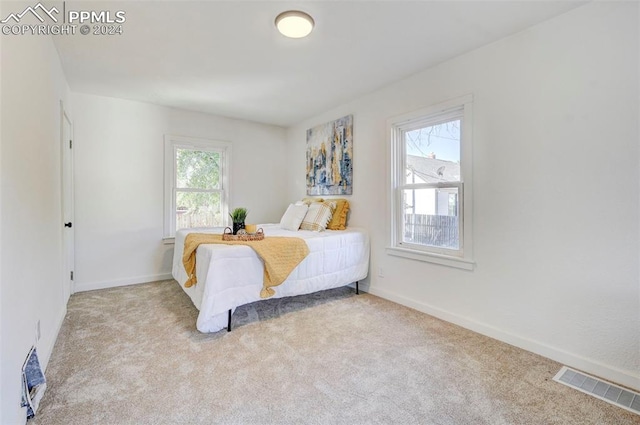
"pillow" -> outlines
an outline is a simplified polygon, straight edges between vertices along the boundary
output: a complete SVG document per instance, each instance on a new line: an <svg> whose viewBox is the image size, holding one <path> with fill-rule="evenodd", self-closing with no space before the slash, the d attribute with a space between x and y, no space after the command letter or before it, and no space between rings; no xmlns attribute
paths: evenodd
<svg viewBox="0 0 640 425"><path fill-rule="evenodd" d="M332 230L345 230L347 221L347 215L350 209L350 205L348 200L343 198L339 199L333 199L329 201L336 203L336 207L331 219L327 226L327 229Z"/></svg>
<svg viewBox="0 0 640 425"><path fill-rule="evenodd" d="M290 204L280 221L280 228L288 230L297 231L300 227L301 223L306 215L308 208L307 204L302 204L298 205Z"/></svg>
<svg viewBox="0 0 640 425"><path fill-rule="evenodd" d="M331 218L336 205L335 202L315 202L311 203L305 216L300 226L301 230L323 231L326 229L327 225Z"/></svg>
<svg viewBox="0 0 640 425"><path fill-rule="evenodd" d="M322 202L325 200L322 198L316 198L310 197L307 197L303 198L301 202L306 203L304 204L309 205L315 202Z"/></svg>

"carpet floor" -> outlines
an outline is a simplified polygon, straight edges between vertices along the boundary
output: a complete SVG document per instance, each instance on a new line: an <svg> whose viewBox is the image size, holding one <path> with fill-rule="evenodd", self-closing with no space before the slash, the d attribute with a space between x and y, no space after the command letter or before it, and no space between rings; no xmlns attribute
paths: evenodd
<svg viewBox="0 0 640 425"><path fill-rule="evenodd" d="M67 314L46 372L49 385L33 424L354 424L640 424L639 416L552 381L561 364L368 294L357 295L349 287L303 296L263 301L238 308L233 318L234 331L203 335L194 328L198 311L174 280L76 294L71 297Z"/></svg>

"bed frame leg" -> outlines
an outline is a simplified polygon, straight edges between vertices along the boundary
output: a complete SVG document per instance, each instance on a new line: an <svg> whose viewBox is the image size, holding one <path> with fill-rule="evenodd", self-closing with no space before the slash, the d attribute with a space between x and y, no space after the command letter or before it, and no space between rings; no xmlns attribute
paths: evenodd
<svg viewBox="0 0 640 425"><path fill-rule="evenodd" d="M357 281L355 282L356 290L356 294L359 294L359 282Z"/></svg>
<svg viewBox="0 0 640 425"><path fill-rule="evenodd" d="M230 332L231 332L231 325L232 311L230 308L228 311L228 322L227 331Z"/></svg>

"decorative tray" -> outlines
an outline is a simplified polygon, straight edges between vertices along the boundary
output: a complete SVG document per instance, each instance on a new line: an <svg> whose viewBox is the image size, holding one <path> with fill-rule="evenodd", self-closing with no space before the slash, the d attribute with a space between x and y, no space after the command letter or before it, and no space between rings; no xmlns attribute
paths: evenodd
<svg viewBox="0 0 640 425"><path fill-rule="evenodd" d="M237 235L233 235L231 227L226 227L222 236L222 240L227 241L255 241L264 239L264 233L262 228L260 228L254 233L248 233L243 229L239 230Z"/></svg>

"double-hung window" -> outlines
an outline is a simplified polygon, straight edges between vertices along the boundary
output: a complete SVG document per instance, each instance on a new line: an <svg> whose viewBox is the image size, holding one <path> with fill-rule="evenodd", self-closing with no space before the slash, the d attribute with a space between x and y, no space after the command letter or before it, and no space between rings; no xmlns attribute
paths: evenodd
<svg viewBox="0 0 640 425"><path fill-rule="evenodd" d="M177 230L185 228L222 226L227 224L229 192L229 167L231 151L231 143L174 136L165 136L165 220L164 231L166 240L172 238Z"/></svg>
<svg viewBox="0 0 640 425"><path fill-rule="evenodd" d="M391 244L387 253L472 270L471 245L471 114L472 99L470 95L388 120L391 140Z"/></svg>

